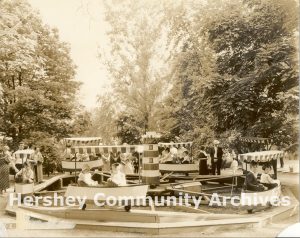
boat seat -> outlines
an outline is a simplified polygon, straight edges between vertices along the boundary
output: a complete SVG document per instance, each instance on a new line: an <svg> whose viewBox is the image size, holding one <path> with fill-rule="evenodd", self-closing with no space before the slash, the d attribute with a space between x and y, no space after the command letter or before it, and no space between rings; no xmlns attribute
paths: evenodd
<svg viewBox="0 0 300 238"><path fill-rule="evenodd" d="M77 181L78 186L83 187L88 187L88 183L87 185L84 181Z"/></svg>

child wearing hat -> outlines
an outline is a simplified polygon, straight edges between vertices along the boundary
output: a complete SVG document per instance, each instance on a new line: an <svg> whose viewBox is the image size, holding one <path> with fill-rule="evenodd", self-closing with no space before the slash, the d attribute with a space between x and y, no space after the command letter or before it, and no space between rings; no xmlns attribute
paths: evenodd
<svg viewBox="0 0 300 238"><path fill-rule="evenodd" d="M16 175L16 180L20 180L24 183L33 183L34 181L34 173L29 163L25 161L24 166Z"/></svg>
<svg viewBox="0 0 300 238"><path fill-rule="evenodd" d="M114 187L115 186L123 186L127 185L126 178L125 174L121 171L120 164L115 163L115 164L112 165L112 172L111 176L108 180L108 184L106 185Z"/></svg>
<svg viewBox="0 0 300 238"><path fill-rule="evenodd" d="M90 168L88 164L84 164L82 168L82 170L80 174L79 173L78 183L82 182L83 183L89 186L97 186L98 184L98 182L92 179L92 176L90 172L89 173L90 169Z"/></svg>
<svg viewBox="0 0 300 238"><path fill-rule="evenodd" d="M263 168L264 173L262 173L260 181L261 183L262 184L269 189L275 188L276 187L280 185L280 181L279 180L275 180L272 178L271 178L270 174L269 174L271 170L271 165L269 164L265 164L267 165L263 165L262 170Z"/></svg>
<svg viewBox="0 0 300 238"><path fill-rule="evenodd" d="M250 169L246 175L245 181L245 185L244 183L246 189L252 191L262 191L267 190L267 187L266 187L258 181L256 176L257 174L257 168L258 166L256 162L252 161L251 161L250 165Z"/></svg>

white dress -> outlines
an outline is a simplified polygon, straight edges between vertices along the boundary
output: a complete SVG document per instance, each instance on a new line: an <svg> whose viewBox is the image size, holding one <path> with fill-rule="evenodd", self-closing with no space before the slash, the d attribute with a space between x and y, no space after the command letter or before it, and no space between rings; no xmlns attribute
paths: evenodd
<svg viewBox="0 0 300 238"><path fill-rule="evenodd" d="M82 173L82 171L79 175L78 181L82 181L83 182L89 186L94 186L98 185L98 182L93 180L92 179L91 177L93 176L89 173Z"/></svg>
<svg viewBox="0 0 300 238"><path fill-rule="evenodd" d="M108 156L103 155L101 156L103 164L102 171L108 171L109 173L110 169L110 154L108 154Z"/></svg>
<svg viewBox="0 0 300 238"><path fill-rule="evenodd" d="M271 178L269 174L264 173L261 175L260 182L263 183L267 184L271 184L275 183L279 185L278 186L280 185L280 181L279 180L275 180Z"/></svg>
<svg viewBox="0 0 300 238"><path fill-rule="evenodd" d="M127 174L133 174L134 173L134 169L132 164L130 160L128 160L125 162L124 169L124 173Z"/></svg>
<svg viewBox="0 0 300 238"><path fill-rule="evenodd" d="M113 174L112 174L111 178L110 178L113 182L119 186L123 186L127 185L125 174L121 173L123 172L118 172Z"/></svg>

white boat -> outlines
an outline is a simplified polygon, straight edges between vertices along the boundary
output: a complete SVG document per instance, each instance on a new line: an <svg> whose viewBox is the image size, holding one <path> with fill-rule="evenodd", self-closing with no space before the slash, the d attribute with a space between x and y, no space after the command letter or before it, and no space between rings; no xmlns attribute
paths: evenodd
<svg viewBox="0 0 300 238"><path fill-rule="evenodd" d="M163 163L159 164L159 169L161 173L173 172L186 173L197 172L199 171L199 167L198 163L184 164L166 164ZM163 143L161 142L157 145L161 148L176 148L183 147L190 151L190 155L192 152L192 146L193 142L177 142Z"/></svg>
<svg viewBox="0 0 300 238"><path fill-rule="evenodd" d="M99 160L84 161L72 160L63 160L61 161L62 165L62 169L65 171L74 171L81 170L84 164L88 164L90 168L97 168L103 166L103 162L100 158ZM74 137L72 138L64 138L63 141L65 145L68 145L72 147L77 146L95 146L101 144L103 138L99 137ZM72 158L75 154L76 153L71 153L71 149L66 148L65 152L63 153L68 154L72 156L66 158Z"/></svg>
<svg viewBox="0 0 300 238"><path fill-rule="evenodd" d="M281 193L281 187L279 183L277 187L264 191L255 191L243 190L241 193L241 198L240 200L241 206L246 206L247 208L248 212L252 212L253 208L259 206L268 206L273 203L279 200ZM278 160L283 155L283 151L276 151L270 150L272 151L260 151L247 153L239 155L239 159L244 163L243 167L245 167L247 174L247 164L253 161L261 165L267 163L273 164L271 163ZM277 174L277 168L273 166L274 172L273 170L274 174Z"/></svg>
<svg viewBox="0 0 300 238"><path fill-rule="evenodd" d="M91 169L95 169L100 167L103 166L103 162L102 159L98 159L100 160L83 161L76 161L76 164L75 161L63 160L61 161L62 165L62 169L65 171L80 171L82 169L83 165L88 164Z"/></svg>
<svg viewBox="0 0 300 238"><path fill-rule="evenodd" d="M79 186L69 185L66 190L65 197L82 197L80 198L86 197L87 200L92 200L93 202L95 198L95 196L97 201L106 201L112 199L114 199L118 201L120 200L133 199L142 199L146 198L147 193L148 189L148 185L130 185L114 187L91 186Z"/></svg>
<svg viewBox="0 0 300 238"><path fill-rule="evenodd" d="M281 187L280 185L272 189L265 191L259 191L261 192L255 191L256 192L253 191L245 190L241 192L241 197L240 202L242 206L256 207L257 206L266 206L269 204L279 200L281 192Z"/></svg>

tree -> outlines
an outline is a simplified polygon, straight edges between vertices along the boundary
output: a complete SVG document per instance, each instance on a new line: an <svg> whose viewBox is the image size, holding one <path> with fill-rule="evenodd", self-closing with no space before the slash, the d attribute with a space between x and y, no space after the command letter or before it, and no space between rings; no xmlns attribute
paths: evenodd
<svg viewBox="0 0 300 238"><path fill-rule="evenodd" d="M107 33L111 43L109 52L104 52L102 56L112 80L114 92L122 110L127 114L134 116L136 120L144 122L142 126L145 131L149 129L152 130L157 128L157 118L159 113L156 109L163 97L166 83L164 79L165 59L169 56L161 54L164 47L164 39L162 21L161 4L157 1L135 1L130 0L126 1L106 1L106 20L112 29ZM109 58L105 58L107 54Z"/></svg>
<svg viewBox="0 0 300 238"><path fill-rule="evenodd" d="M73 118L72 125L73 131L72 136L77 137L84 136L88 136L89 134L89 129L91 128L92 122L92 117L91 112L89 112L85 110L82 108L80 111L75 114ZM93 135L97 136L96 134Z"/></svg>
<svg viewBox="0 0 300 238"><path fill-rule="evenodd" d="M117 126L119 129L117 133L117 136L120 140L121 144L125 143L130 144L140 144L141 142L141 137L143 133L142 127L143 123L142 121L138 121L131 115L121 115L117 121Z"/></svg>
<svg viewBox="0 0 300 238"><path fill-rule="evenodd" d="M97 108L94 109L92 114L91 117L91 125L87 133L90 136L98 136L102 137L104 145L105 144L112 144L113 142L113 137L115 137L117 133L117 111L116 102L115 102L111 92L106 94L105 94L98 97L98 104Z"/></svg>
<svg viewBox="0 0 300 238"><path fill-rule="evenodd" d="M297 140L298 100L298 76L296 46L297 7L295 1L285 1L281 0L273 1L219 1L203 3L197 10L190 10L190 5L179 6L176 12L171 13L170 22L172 31L170 35L170 42L176 42L182 51L175 55L176 63L172 69L174 86L166 103L170 110L166 118L174 121L176 130L172 132L184 138L192 138L200 143L215 136L234 137L241 135L252 135L273 138L277 144L285 143L289 144Z"/></svg>
<svg viewBox="0 0 300 238"><path fill-rule="evenodd" d="M22 140L34 137L36 133L44 133L50 136L61 137L68 135L73 130L70 126L70 122L76 110L75 95L80 84L74 80L75 74L75 66L70 57L70 50L67 44L59 40L58 31L50 28L42 23L39 17L25 1L16 0L10 1L0 1L1 16L0 17L0 33L1 37L0 56L0 81L2 88L1 113L0 115L1 119L0 130L4 132L8 136L12 137L15 145Z"/></svg>
<svg viewBox="0 0 300 238"><path fill-rule="evenodd" d="M292 103L292 114L296 115L295 107L298 103L297 89L298 85L298 78L297 59L295 41L295 33L297 25L297 18L295 13L296 5L295 1L282 1L255 1L251 3L236 1L235 5L230 5L230 9L223 9L218 18L207 22L207 38L217 55L218 77L210 83L211 89L207 91L207 96L211 101L213 113L218 119L217 132L222 133L229 129L238 129L244 134L249 134L276 139L286 124L288 114L285 110L286 101L281 96L291 94L295 97ZM291 130L285 138L281 137L281 142L274 140L278 143L284 142L293 143L297 138L297 130ZM292 128L290 123L288 128Z"/></svg>

